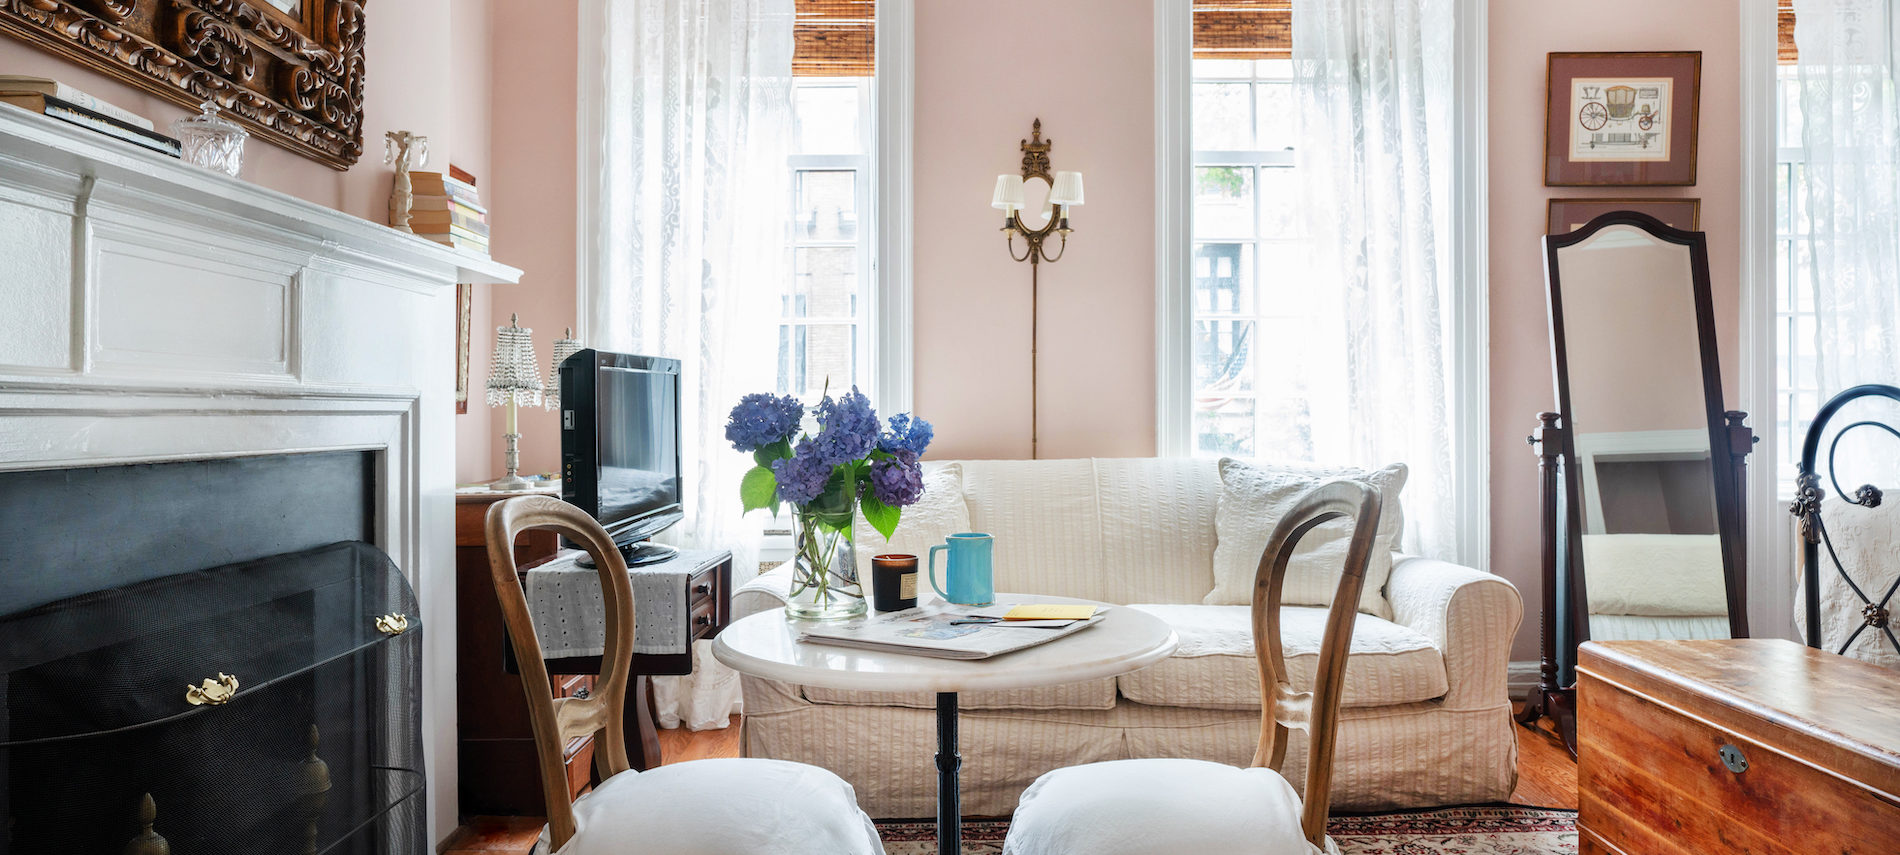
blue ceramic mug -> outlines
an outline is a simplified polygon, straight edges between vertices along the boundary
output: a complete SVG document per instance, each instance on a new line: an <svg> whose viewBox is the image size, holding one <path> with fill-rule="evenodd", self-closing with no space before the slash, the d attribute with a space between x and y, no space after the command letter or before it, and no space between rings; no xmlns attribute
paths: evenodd
<svg viewBox="0 0 1900 855"><path fill-rule="evenodd" d="M992 573L993 537L985 533L957 533L949 536L944 544L932 546L929 551L929 578L931 586L947 601L959 605L984 606L993 604L995 598ZM948 551L949 557L945 563L944 583L940 586L937 576L938 565L937 558L941 551Z"/></svg>

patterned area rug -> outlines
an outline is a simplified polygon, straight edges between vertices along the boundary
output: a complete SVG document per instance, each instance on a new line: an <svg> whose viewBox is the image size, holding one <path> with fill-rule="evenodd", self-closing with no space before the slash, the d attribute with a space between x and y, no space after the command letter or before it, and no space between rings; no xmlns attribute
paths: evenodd
<svg viewBox="0 0 1900 855"><path fill-rule="evenodd" d="M1442 809L1402 813L1332 817L1328 830L1344 855L1573 855L1577 852L1576 812L1511 806ZM881 821L877 824L889 855L935 855L935 827L933 822ZM1005 820L965 820L962 855L1000 855L1009 823Z"/></svg>

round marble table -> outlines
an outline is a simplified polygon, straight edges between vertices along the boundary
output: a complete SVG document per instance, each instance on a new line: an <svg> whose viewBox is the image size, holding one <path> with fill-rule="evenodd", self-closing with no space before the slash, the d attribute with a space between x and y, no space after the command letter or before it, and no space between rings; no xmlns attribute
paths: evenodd
<svg viewBox="0 0 1900 855"><path fill-rule="evenodd" d="M937 693L938 752L935 758L939 772L938 834L940 855L960 853L960 794L958 788L958 692L1025 688L1111 677L1143 668L1168 656L1177 647L1178 637L1164 621L1135 609L1070 598L998 593L996 603L1069 603L1107 606L1097 625L1031 648L982 660L953 660L798 642L803 622L788 620L780 609L750 615L731 624L715 638L713 652L718 661L742 673L790 683L837 689L896 692L925 691Z"/></svg>

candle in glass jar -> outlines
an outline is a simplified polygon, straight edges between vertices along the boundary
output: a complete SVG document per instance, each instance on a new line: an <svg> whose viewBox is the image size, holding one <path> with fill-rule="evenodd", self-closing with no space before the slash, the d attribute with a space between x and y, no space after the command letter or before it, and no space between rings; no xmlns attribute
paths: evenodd
<svg viewBox="0 0 1900 855"><path fill-rule="evenodd" d="M872 562L872 579L875 609L880 612L893 612L917 607L918 556L907 554L884 554L874 556Z"/></svg>

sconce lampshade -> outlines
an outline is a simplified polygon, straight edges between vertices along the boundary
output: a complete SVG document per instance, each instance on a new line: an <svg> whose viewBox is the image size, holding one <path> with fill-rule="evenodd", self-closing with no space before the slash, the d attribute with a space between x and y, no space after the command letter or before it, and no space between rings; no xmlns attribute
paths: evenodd
<svg viewBox="0 0 1900 855"><path fill-rule="evenodd" d="M992 199L992 207L1003 211L1007 214L1021 209L1024 201L1023 179L1020 175L1010 174L998 175Z"/></svg>
<svg viewBox="0 0 1900 855"><path fill-rule="evenodd" d="M1079 171L1058 171L1055 175L1055 179L1048 198L1051 205L1078 206L1084 203L1083 177Z"/></svg>

